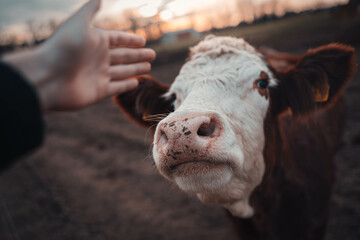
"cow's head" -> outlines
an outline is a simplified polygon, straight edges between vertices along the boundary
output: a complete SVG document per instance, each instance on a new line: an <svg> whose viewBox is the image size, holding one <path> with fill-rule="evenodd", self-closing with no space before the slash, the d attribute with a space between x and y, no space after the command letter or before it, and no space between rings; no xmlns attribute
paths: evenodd
<svg viewBox="0 0 360 240"><path fill-rule="evenodd" d="M145 126L157 125L154 138L153 156L158 169L163 176L174 182L184 191L197 194L201 201L218 204L228 209L236 216L249 217L254 213L248 202L250 194L261 182L265 169L263 153L265 143L264 122L267 116L275 116L290 108L295 116L309 114L317 107L332 103L342 92L354 69L354 56L352 48L336 44L325 46L308 52L286 71L278 72L272 68L262 55L242 39L210 36L191 49L189 61L186 62L170 88L147 76L139 77L139 87L135 90L115 97L115 101L126 114L138 124ZM319 104L319 100L325 102Z"/></svg>

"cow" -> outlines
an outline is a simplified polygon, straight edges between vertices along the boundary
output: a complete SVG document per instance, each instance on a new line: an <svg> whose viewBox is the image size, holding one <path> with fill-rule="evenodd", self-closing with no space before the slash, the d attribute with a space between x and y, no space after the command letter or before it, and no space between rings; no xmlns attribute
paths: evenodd
<svg viewBox="0 0 360 240"><path fill-rule="evenodd" d="M147 127L156 126L153 142L153 157L157 168L162 175L187 193L194 194L204 203L216 204L226 209L241 239L284 239L288 240L323 239L326 228L331 191L334 181L335 169L332 159L339 145L344 125L345 107L343 97L344 91L356 68L354 49L349 46L334 43L309 50L303 55L297 57L291 56L285 66L277 68L272 60L267 58L241 38L209 36L190 49L189 57L171 86L161 84L150 76L138 76L139 84L137 89L114 97L114 101L126 115L130 119L140 126Z"/></svg>

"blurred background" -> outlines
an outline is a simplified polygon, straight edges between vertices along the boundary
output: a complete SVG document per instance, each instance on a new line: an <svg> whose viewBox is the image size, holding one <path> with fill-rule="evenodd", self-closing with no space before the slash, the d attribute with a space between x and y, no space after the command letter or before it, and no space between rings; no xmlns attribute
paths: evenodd
<svg viewBox="0 0 360 240"><path fill-rule="evenodd" d="M133 126L120 112L108 98L93 106L78 112L64 113L51 113L46 116L47 136L44 146L32 155L22 160L0 175L0 240L15 239L137 239L237 239L222 209L200 203L195 197L183 193L157 173L151 157L151 131ZM188 48L195 44L208 34L242 37L258 49L271 49L296 54L303 54L307 49L334 42L341 42L355 47L358 62L360 62L360 0L151 0L135 0L129 1L103 0L103 5L94 22L96 26L139 34L148 40L147 46L155 49L158 57L153 63L152 75L161 82L171 84L178 73L187 56ZM360 104L360 76L357 72L346 92L345 96L348 106L347 126L340 149L335 159L338 169L336 182L332 199L326 240L349 239L360 240ZM85 2L81 0L0 0L0 54L36 45L47 39L55 29Z"/></svg>

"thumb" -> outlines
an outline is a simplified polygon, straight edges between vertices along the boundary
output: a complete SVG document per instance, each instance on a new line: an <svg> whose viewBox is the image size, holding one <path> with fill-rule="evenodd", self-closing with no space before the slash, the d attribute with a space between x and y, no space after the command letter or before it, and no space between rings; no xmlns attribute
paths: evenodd
<svg viewBox="0 0 360 240"><path fill-rule="evenodd" d="M101 0L90 0L79 9L77 13L75 13L75 17L79 17L87 21L91 21L99 9L101 4Z"/></svg>

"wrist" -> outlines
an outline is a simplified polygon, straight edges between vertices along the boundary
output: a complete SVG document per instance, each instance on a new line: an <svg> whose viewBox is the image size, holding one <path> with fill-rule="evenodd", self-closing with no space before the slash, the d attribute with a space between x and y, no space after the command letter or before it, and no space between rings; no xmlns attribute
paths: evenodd
<svg viewBox="0 0 360 240"><path fill-rule="evenodd" d="M37 88L42 85L46 83L50 78L50 72L46 62L46 55L41 46L34 48L30 49L16 52L5 55L3 58L4 61L10 64L20 71L21 73L25 75L27 79L33 86Z"/></svg>
<svg viewBox="0 0 360 240"><path fill-rule="evenodd" d="M50 89L48 85L53 77L51 75L51 71L50 62L43 45L40 46L30 49L8 54L4 56L2 60L7 63L13 66L25 76L27 80L36 90L40 100L43 110L48 110L51 103L49 101L49 94L46 92Z"/></svg>

